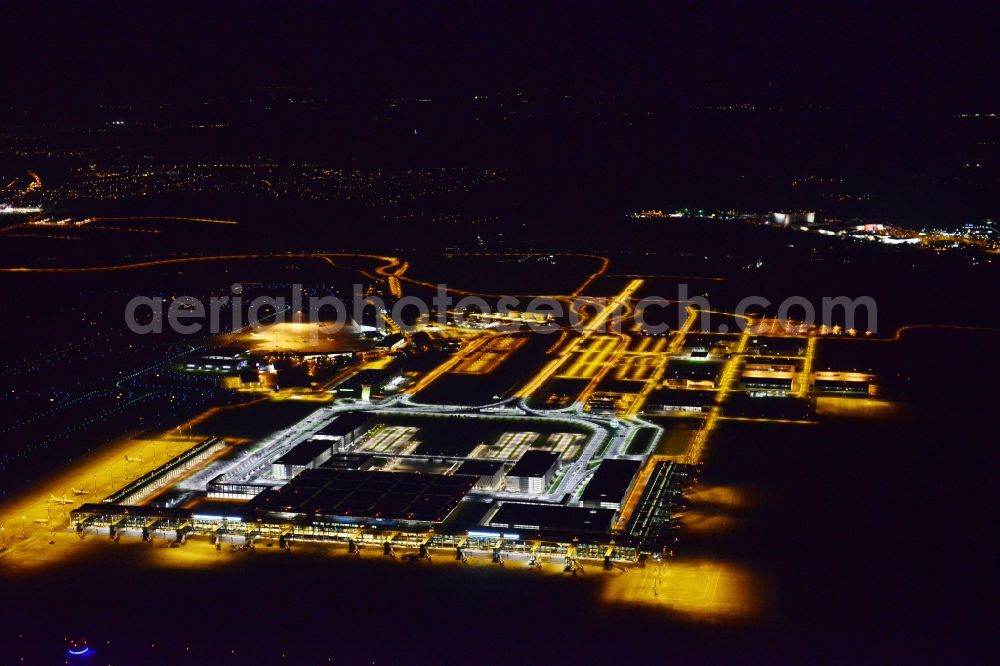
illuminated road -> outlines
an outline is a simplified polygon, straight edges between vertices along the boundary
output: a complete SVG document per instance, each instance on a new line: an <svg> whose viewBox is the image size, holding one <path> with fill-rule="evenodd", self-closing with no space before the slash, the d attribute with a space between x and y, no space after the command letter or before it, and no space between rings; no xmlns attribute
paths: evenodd
<svg viewBox="0 0 1000 666"><path fill-rule="evenodd" d="M798 380L798 384L796 393L801 397L806 397L809 393L818 337L816 336L810 336L807 343L805 358Z"/></svg>
<svg viewBox="0 0 1000 666"><path fill-rule="evenodd" d="M349 257L384 262L375 269L375 273L386 279L392 292L402 294L399 281L435 290L438 284L405 276L409 263L396 257L364 253L326 252L286 252L281 253L263 253L166 258L132 263L82 267L0 267L0 272L23 273L76 273L121 271L199 262L228 261L280 258L309 258L324 259L330 257ZM594 258L602 261L598 271L590 275L575 293L569 295L553 294L521 294L526 297L544 297L560 299L571 298L602 273L607 266L608 259L599 255L564 253L559 256L576 256ZM500 298L511 294L472 291L446 285L445 292L487 298ZM153 217L149 218L99 218L104 219L174 219L223 224L236 224L236 221L205 218L173 218ZM549 256L548 253L528 253L532 256ZM514 252L514 256L523 256Z"/></svg>
<svg viewBox="0 0 1000 666"><path fill-rule="evenodd" d="M453 371L462 364L467 362L468 358L476 354L481 347L485 346L492 336L487 334L479 337L467 344L458 351L450 356L446 361L438 365L430 372L423 376L417 384L405 391L410 394L417 394L435 381L444 374Z"/></svg>
<svg viewBox="0 0 1000 666"><path fill-rule="evenodd" d="M629 336L624 333L618 333L619 339L614 348L611 352L601 364L599 368L577 399L579 403L586 404L590 396L605 377L614 367L621 355L627 348L630 342Z"/></svg>
<svg viewBox="0 0 1000 666"><path fill-rule="evenodd" d="M599 331L605 331L604 327L610 317L615 314L619 327L621 317L625 316L629 301L634 293L643 283L643 279L634 279L599 312L587 323L583 330L584 335L590 334ZM611 328L615 328L615 323L613 323Z"/></svg>
<svg viewBox="0 0 1000 666"><path fill-rule="evenodd" d="M733 387L739 380L737 370L742 362L742 358L751 335L750 326L753 321L745 316L748 325L744 328L737 348L725 365L719 381L719 389L716 393L715 403L710 409L707 417L701 429L695 434L685 454L685 461L689 464L696 464L701 462L704 454L704 450L709 435L722 415L722 406Z"/></svg>
<svg viewBox="0 0 1000 666"><path fill-rule="evenodd" d="M570 342L563 351L558 353L558 357L548 363L516 393L517 397L528 398L543 386L548 379L555 375L556 371L580 346L590 336L602 328L613 314L620 318L628 311L629 303L633 293L641 286L642 280L633 280L586 324L581 335L572 338Z"/></svg>
<svg viewBox="0 0 1000 666"><path fill-rule="evenodd" d="M157 221L161 220L170 221L195 222L209 224L236 225L240 223L235 220L185 216L116 216L110 217L101 216L87 218L76 223L79 227L90 224L94 222L111 221Z"/></svg>

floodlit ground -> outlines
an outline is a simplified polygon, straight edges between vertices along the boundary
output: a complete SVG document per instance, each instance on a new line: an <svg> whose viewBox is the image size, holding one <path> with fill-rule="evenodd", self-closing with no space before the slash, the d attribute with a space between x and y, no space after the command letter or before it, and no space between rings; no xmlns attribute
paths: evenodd
<svg viewBox="0 0 1000 666"><path fill-rule="evenodd" d="M0 522L3 526L3 537L6 549L0 556L6 567L12 562L27 567L70 557L77 540L75 533L67 533L70 510L88 502L97 502L135 478L155 468L197 443L199 439L170 432L157 439L141 439L121 438L32 483L28 490L5 499L0 506ZM54 538L55 544L47 543Z"/></svg>
<svg viewBox="0 0 1000 666"><path fill-rule="evenodd" d="M700 536L708 535L717 536L725 535L731 530L738 519L735 514L748 500L745 489L735 486L717 486L699 486L687 496L691 507L683 516L685 534Z"/></svg>
<svg viewBox="0 0 1000 666"><path fill-rule="evenodd" d="M898 414L899 408L898 404L883 399L831 396L818 396L816 400L816 412L818 416L861 418L872 418L885 419L890 418Z"/></svg>
<svg viewBox="0 0 1000 666"><path fill-rule="evenodd" d="M474 353L462 358L452 371L456 373L475 374L487 374L493 371L498 365L506 360L515 350L524 345L527 339L507 336L496 336L488 339L487 343L477 349Z"/></svg>
<svg viewBox="0 0 1000 666"><path fill-rule="evenodd" d="M760 580L747 568L728 562L712 559L688 559L651 564L644 569L634 569L605 583L602 599L608 603L646 606L704 618L734 619L755 617L764 612L770 602Z"/></svg>
<svg viewBox="0 0 1000 666"><path fill-rule="evenodd" d="M578 576L581 584L597 585L601 601L614 605L647 607L695 617L733 620L750 619L766 611L770 601L762 581L744 566L708 558L650 562L646 568L631 567L624 570L604 571L599 561L583 560L584 572ZM14 550L8 550L0 560L0 572L15 575L37 572L75 560L94 562L114 561L125 557L130 566L141 568L208 570L243 566L251 558L287 558L291 563L303 557L312 560L326 558L353 559L344 546L295 543L290 552L281 551L274 542L260 541L253 554L224 542L218 550L205 537L191 537L184 546L172 546L170 542L155 537L151 544L124 536L118 544L107 537L88 534L82 539L69 529L63 528L50 535L33 533ZM562 556L544 556L541 568L529 567L524 553L509 557L502 566L492 563L488 553L469 551L466 562L456 561L452 549L431 549L431 561L408 562L407 556L415 553L412 549L396 548L396 558L385 557L379 548L367 547L358 558L390 566L404 566L491 569L499 576L534 576L574 578L563 570Z"/></svg>
<svg viewBox="0 0 1000 666"><path fill-rule="evenodd" d="M352 329L342 328L332 324L316 323L282 322L265 326L235 336L229 343L237 345L244 345L255 353L281 352L314 353L346 352L368 349L372 346L370 342L360 339Z"/></svg>
<svg viewBox="0 0 1000 666"><path fill-rule="evenodd" d="M586 342L580 345L579 350L570 354L570 360L566 362L556 377L565 378L590 378L602 370L613 355L616 348L620 343L620 339L616 336L604 335L594 335Z"/></svg>

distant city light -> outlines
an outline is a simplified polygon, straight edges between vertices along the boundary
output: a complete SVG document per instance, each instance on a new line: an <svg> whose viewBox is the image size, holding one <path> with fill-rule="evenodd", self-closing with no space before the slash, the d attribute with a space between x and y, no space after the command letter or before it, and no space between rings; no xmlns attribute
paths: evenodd
<svg viewBox="0 0 1000 666"><path fill-rule="evenodd" d="M0 204L0 214L30 214L42 212L42 208L37 206L29 207L17 207L6 204Z"/></svg>

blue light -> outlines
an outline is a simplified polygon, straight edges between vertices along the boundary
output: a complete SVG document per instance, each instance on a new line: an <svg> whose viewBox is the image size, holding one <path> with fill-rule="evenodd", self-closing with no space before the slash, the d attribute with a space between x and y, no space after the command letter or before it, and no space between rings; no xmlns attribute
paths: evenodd
<svg viewBox="0 0 1000 666"><path fill-rule="evenodd" d="M501 532L479 531L468 531L467 533L469 537L488 538L501 538Z"/></svg>
<svg viewBox="0 0 1000 666"><path fill-rule="evenodd" d="M67 649L67 656L74 657L84 657L91 656L95 654L94 650L88 646L86 646L79 648L71 648Z"/></svg>

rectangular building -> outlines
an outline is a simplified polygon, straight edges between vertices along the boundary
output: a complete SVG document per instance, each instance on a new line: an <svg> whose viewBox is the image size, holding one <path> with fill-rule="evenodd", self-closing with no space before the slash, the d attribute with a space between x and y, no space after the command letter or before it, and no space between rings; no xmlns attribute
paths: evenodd
<svg viewBox="0 0 1000 666"><path fill-rule="evenodd" d="M501 462L477 460L465 460L453 473L459 475L473 476L478 479L474 487L475 490L480 490L493 491L501 489L504 477L503 472L504 466Z"/></svg>
<svg viewBox="0 0 1000 666"><path fill-rule="evenodd" d="M722 362L707 360L671 360L664 374L666 385L674 388L681 387L703 389L712 389L717 387L723 366Z"/></svg>
<svg viewBox="0 0 1000 666"><path fill-rule="evenodd" d="M749 339L746 348L747 353L763 356L801 356L805 354L808 341L806 337L776 336L759 336Z"/></svg>
<svg viewBox="0 0 1000 666"><path fill-rule="evenodd" d="M332 443L327 440L309 439L295 446L272 463L272 478L279 480L286 480L294 478L307 469L313 469L325 462L333 453Z"/></svg>
<svg viewBox="0 0 1000 666"><path fill-rule="evenodd" d="M312 439L329 441L337 452L344 452L350 450L358 440L366 434L375 424L375 420L370 412L362 411L354 411L340 415L314 435Z"/></svg>
<svg viewBox="0 0 1000 666"><path fill-rule="evenodd" d="M559 455L551 452L528 450L521 456L508 473L506 478L507 490L528 493L543 493L552 481L558 468Z"/></svg>
<svg viewBox="0 0 1000 666"><path fill-rule="evenodd" d="M740 387L756 394L781 395L791 392L794 386L794 372L786 370L760 369L745 368L740 381Z"/></svg>
<svg viewBox="0 0 1000 666"><path fill-rule="evenodd" d="M544 533L558 533L567 534L594 533L605 534L610 530L615 517L615 511L608 509L597 509L581 507L572 507L555 504L535 504L516 502L503 502L499 509L487 521L487 526L496 528Z"/></svg>
<svg viewBox="0 0 1000 666"><path fill-rule="evenodd" d="M813 374L813 391L817 393L852 395L861 396L875 395L877 391L873 375L861 372L820 371Z"/></svg>
<svg viewBox="0 0 1000 666"><path fill-rule="evenodd" d="M638 472L641 467L641 462L636 460L616 459L605 459L600 464L581 495L580 502L582 506L590 508L604 508L618 511L631 490L637 478Z"/></svg>
<svg viewBox="0 0 1000 666"><path fill-rule="evenodd" d="M359 453L335 453L319 467L325 469L341 469L358 470L362 471L367 470L375 466L376 461L374 455Z"/></svg>
<svg viewBox="0 0 1000 666"><path fill-rule="evenodd" d="M233 373L247 368L249 361L249 350L242 347L213 347L196 354L185 363L185 368L192 371L197 370L210 372Z"/></svg>
<svg viewBox="0 0 1000 666"><path fill-rule="evenodd" d="M717 392L708 390L682 389L657 389L650 393L643 407L643 412L653 414L657 413L678 411L683 412L705 412L714 404Z"/></svg>

